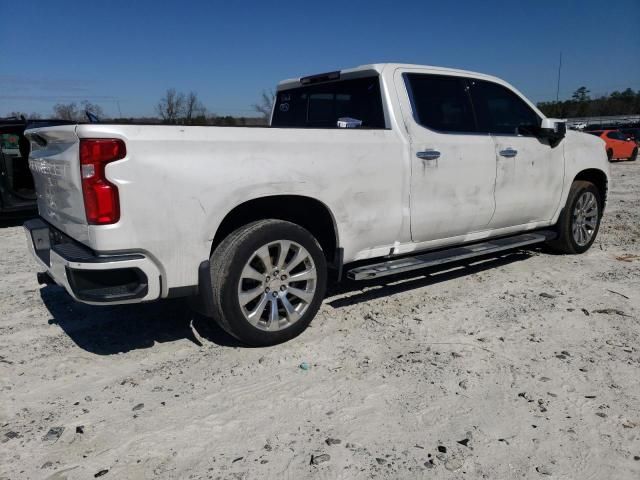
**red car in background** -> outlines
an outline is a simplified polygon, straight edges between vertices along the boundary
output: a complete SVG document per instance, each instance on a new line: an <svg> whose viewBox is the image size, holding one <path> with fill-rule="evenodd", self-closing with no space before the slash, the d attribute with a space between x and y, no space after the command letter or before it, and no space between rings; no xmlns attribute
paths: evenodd
<svg viewBox="0 0 640 480"><path fill-rule="evenodd" d="M638 152L638 147L634 140L629 140L627 135L618 130L596 130L587 132L603 139L606 144L606 150L609 161L624 159L633 161L636 160Z"/></svg>

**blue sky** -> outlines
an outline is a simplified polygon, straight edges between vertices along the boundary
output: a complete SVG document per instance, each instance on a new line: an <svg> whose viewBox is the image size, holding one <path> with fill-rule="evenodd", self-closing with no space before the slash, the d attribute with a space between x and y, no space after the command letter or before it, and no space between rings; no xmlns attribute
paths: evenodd
<svg viewBox="0 0 640 480"><path fill-rule="evenodd" d="M108 115L118 115L118 103L124 116L151 115L167 87L197 92L208 110L220 114L251 115L251 104L257 101L262 90L272 87L280 79L376 62L393 61L456 67L494 74L511 82L534 101L555 99L558 55L564 52L560 96L565 98L583 84L596 94L629 87L640 90L640 4L638 0L596 1L589 0L485 1L399 1L353 0L312 2L296 1L134 1L0 0L0 116L13 110L50 114L53 103L86 100L100 104Z"/></svg>

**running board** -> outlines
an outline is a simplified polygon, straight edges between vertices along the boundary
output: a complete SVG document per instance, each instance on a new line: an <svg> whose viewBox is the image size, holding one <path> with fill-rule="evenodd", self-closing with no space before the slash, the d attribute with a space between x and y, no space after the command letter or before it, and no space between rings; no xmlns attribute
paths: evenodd
<svg viewBox="0 0 640 480"><path fill-rule="evenodd" d="M359 267L347 271L347 277L352 280L363 280L401 273L454 262L522 247L544 242L556 238L556 233L552 231L539 231L513 236L494 239L488 241L431 252L411 257L407 257Z"/></svg>

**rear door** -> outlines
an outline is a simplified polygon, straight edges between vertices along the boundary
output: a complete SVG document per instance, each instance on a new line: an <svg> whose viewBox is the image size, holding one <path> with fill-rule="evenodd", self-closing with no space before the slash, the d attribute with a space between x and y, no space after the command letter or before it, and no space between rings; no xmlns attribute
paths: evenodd
<svg viewBox="0 0 640 480"><path fill-rule="evenodd" d="M404 119L411 139L411 233L413 242L434 240L476 232L485 229L495 211L494 190L496 166L494 144L490 135L477 132L465 78L427 73L422 70L398 70L395 78Z"/></svg>
<svg viewBox="0 0 640 480"><path fill-rule="evenodd" d="M548 141L535 136L535 129L540 126L541 118L520 96L505 86L485 80L471 79L469 83L470 91L480 131L491 135L495 142L496 175L495 190L495 213L488 227L494 229L550 220L556 211L561 198L564 178L564 156L562 143L552 147Z"/></svg>

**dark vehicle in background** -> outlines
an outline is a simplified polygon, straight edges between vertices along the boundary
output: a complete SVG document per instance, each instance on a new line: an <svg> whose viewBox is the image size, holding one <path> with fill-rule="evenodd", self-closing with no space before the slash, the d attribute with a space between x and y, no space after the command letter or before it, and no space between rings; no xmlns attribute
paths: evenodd
<svg viewBox="0 0 640 480"><path fill-rule="evenodd" d="M14 118L0 120L0 215L5 216L15 213L36 210L36 196L33 179L28 164L29 142L23 135L27 124L26 120Z"/></svg>
<svg viewBox="0 0 640 480"><path fill-rule="evenodd" d="M627 128L621 129L621 132L625 135L631 140L635 141L637 143L636 144L640 145L640 128L636 127L638 128Z"/></svg>
<svg viewBox="0 0 640 480"><path fill-rule="evenodd" d="M33 178L29 168L28 160L30 147L29 142L24 135L24 131L29 127L51 126L72 123L67 121L57 120L34 120L28 121L24 118L11 117L0 119L0 217L6 217L35 213L37 209L36 200L36 195Z"/></svg>

